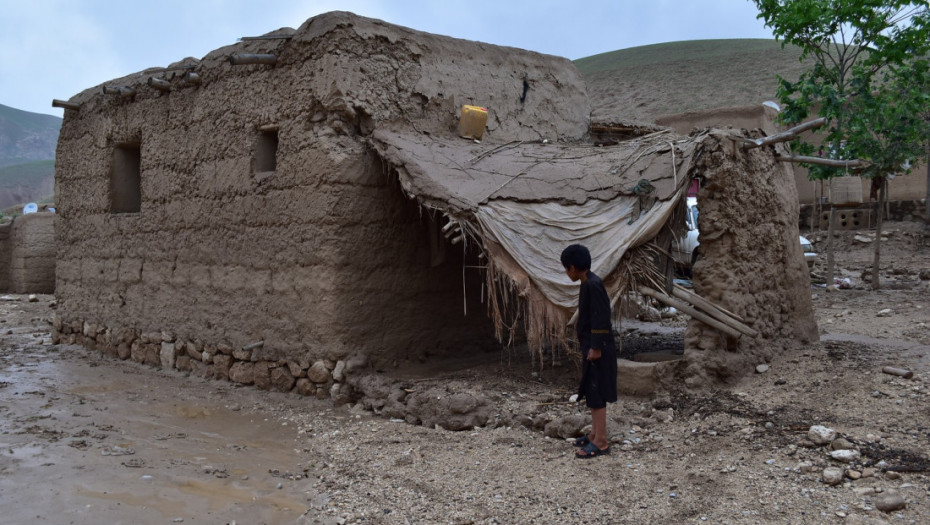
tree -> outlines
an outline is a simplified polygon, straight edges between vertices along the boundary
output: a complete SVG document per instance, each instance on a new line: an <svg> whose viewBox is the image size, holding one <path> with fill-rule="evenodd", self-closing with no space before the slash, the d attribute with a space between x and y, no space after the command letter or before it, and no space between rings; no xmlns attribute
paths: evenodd
<svg viewBox="0 0 930 525"><path fill-rule="evenodd" d="M822 138L822 151L834 158L866 160L870 165L860 175L876 179L882 189L887 175L902 171L901 166L917 160L926 149L926 128L919 119L907 118L907 108L917 108L926 92L919 91L920 77L911 77L909 73L925 74L927 53L930 49L930 6L927 1L871 0L752 0L760 10L759 16L783 43L796 45L802 49L802 59L813 58L813 66L794 83L779 76L778 96L784 107L779 119L785 124L797 124L814 112L830 121ZM845 170L819 165L807 165L811 180L827 180L845 174ZM833 211L831 206L827 247L827 283L832 283L834 274L833 237ZM812 154L820 146L802 138L791 146L802 155ZM872 273L877 272L878 255ZM873 278L873 286L878 286L878 280Z"/></svg>
<svg viewBox="0 0 930 525"><path fill-rule="evenodd" d="M881 80L873 91L864 92L851 101L850 107L849 134L848 148L858 157L867 159L871 164L862 171L862 175L873 179L873 188L878 188L876 234L872 274L872 289L880 289L880 254L883 210L887 194L888 178L898 173L909 173L926 152L930 139L930 120L927 113L930 102L930 62L924 58L917 58L900 65L889 65L882 73Z"/></svg>

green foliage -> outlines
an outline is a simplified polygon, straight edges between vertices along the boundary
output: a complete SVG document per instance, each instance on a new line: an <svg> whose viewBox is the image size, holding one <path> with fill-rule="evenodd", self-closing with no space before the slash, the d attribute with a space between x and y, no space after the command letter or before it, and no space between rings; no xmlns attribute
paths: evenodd
<svg viewBox="0 0 930 525"><path fill-rule="evenodd" d="M927 118L920 118L921 110L927 108L927 55L930 50L930 6L927 1L875 0L753 0L761 12L759 16L780 40L803 48L802 57L812 57L815 64L794 82L779 78L778 96L784 108L780 118L784 124L794 124L811 117L813 112L830 120L823 133L823 152L809 142L797 141L792 146L801 154L821 153L825 156L842 159L860 158L873 164L860 174L869 177L881 177L900 171L905 162L916 160L927 148ZM846 173L839 169L820 166L809 166L811 179L826 179Z"/></svg>

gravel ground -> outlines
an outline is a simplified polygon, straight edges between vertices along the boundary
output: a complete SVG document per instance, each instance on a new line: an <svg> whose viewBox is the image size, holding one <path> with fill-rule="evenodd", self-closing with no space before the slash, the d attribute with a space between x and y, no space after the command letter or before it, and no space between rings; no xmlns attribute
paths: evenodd
<svg viewBox="0 0 930 525"><path fill-rule="evenodd" d="M584 423L585 410L566 401L576 381L572 363L541 369L517 353L501 353L466 368L444 365L401 380L409 391L467 392L489 400L493 414L487 426L459 432L408 424L350 406L335 407L324 401L262 391L106 358L77 346L50 345L48 320L54 313L54 297L0 296L0 495L5 523L456 523L930 523L930 406L927 395L930 372L930 285L919 277L929 258L912 246L909 225L898 225L885 255L890 286L881 291L812 289L822 342L784 353L738 382L699 392L664 392L648 397L625 397L608 409L612 454L589 460L574 460L572 444L560 435ZM648 330L639 325L627 334L643 349L653 333L662 349L679 339L684 322L670 318ZM845 236L837 260L844 273L857 276L870 264L870 253ZM817 446L808 437L814 424L832 428L842 440ZM859 456L846 464L830 457L831 448L856 450ZM915 374L910 380L881 372L886 365L909 369ZM836 486L824 482L827 467L840 468Z"/></svg>

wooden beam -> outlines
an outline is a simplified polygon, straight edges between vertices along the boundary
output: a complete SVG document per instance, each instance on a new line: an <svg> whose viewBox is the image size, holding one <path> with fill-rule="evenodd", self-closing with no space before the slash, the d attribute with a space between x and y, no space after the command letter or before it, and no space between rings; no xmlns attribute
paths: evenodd
<svg viewBox="0 0 930 525"><path fill-rule="evenodd" d="M826 124L828 119L822 117L811 121L807 122L771 136L765 137L758 139L748 139L749 142L743 142L742 149L750 149L769 145L790 140L796 137L803 132L820 127Z"/></svg>
<svg viewBox="0 0 930 525"><path fill-rule="evenodd" d="M80 110L80 105L65 101L57 99L53 99L52 103L52 107L68 109L73 110Z"/></svg>
<svg viewBox="0 0 930 525"><path fill-rule="evenodd" d="M191 71L187 71L184 75L182 79L183 82L188 85L200 85L202 81L198 73Z"/></svg>
<svg viewBox="0 0 930 525"><path fill-rule="evenodd" d="M102 89L103 94L118 95L124 97L129 97L134 95L135 91L133 88L125 86L108 86L104 85Z"/></svg>
<svg viewBox="0 0 930 525"><path fill-rule="evenodd" d="M229 56L229 61L231 65L267 64L272 65L276 63L276 56L272 54L234 54Z"/></svg>
<svg viewBox="0 0 930 525"><path fill-rule="evenodd" d="M794 155L776 155L776 161L815 164L843 168L863 168L868 167L871 163L859 159L843 160L818 157Z"/></svg>
<svg viewBox="0 0 930 525"><path fill-rule="evenodd" d="M247 41L270 40L276 39L283 40L287 40L292 39L294 35L271 35L267 36L247 37L242 37L238 40L243 41Z"/></svg>
<svg viewBox="0 0 930 525"><path fill-rule="evenodd" d="M165 92L170 91L171 87L171 83L164 79L153 77L148 77L147 84L151 87Z"/></svg>

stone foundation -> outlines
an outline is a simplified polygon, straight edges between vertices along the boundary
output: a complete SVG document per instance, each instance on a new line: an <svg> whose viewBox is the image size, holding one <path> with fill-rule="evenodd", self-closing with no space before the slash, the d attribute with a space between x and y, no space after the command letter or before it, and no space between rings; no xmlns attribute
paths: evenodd
<svg viewBox="0 0 930 525"><path fill-rule="evenodd" d="M56 317L53 321L52 344L77 344L111 357L168 369L175 369L199 377L225 380L266 390L296 393L321 399L331 398L337 405L352 401L351 388L347 382L348 374L367 368L368 362L365 357L352 357L336 361L327 359L312 360L268 359L261 350L264 343L258 342L238 348L222 343L208 343L198 340L188 340L167 332L139 332L130 328L113 329L97 325L78 319L66 320Z"/></svg>

